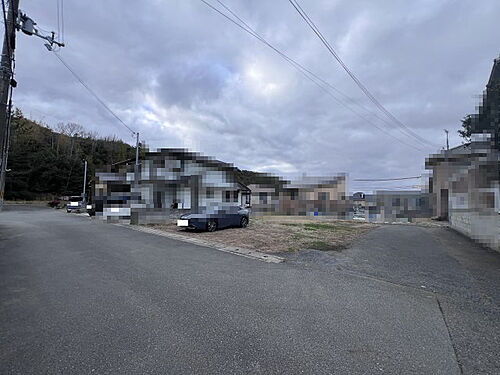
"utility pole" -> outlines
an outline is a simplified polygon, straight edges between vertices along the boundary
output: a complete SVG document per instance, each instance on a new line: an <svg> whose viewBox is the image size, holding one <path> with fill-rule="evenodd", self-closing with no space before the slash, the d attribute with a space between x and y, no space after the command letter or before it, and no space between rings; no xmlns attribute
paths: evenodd
<svg viewBox="0 0 500 375"><path fill-rule="evenodd" d="M13 62L16 39L16 29L30 36L36 36L48 42L44 45L51 51L54 44L60 47L65 45L55 40L55 33L51 32L51 36L47 36L40 34L34 21L25 14L19 11L19 0L12 0L3 2L8 4L8 8L5 23L5 32L2 50L2 55L0 63L0 168L0 211L3 206L8 155L11 112L11 105L12 89L18 85L13 77Z"/></svg>
<svg viewBox="0 0 500 375"><path fill-rule="evenodd" d="M449 131L446 129L444 129L444 131L446 134L446 150L449 150L449 144L448 135Z"/></svg>
<svg viewBox="0 0 500 375"><path fill-rule="evenodd" d="M12 0L9 4L6 20L5 30L0 67L0 143L1 150L0 169L0 209L3 208L5 184L7 168L7 157L9 142L8 137L10 130L10 121L11 107L10 96L12 88L16 86L16 82L13 78L13 70L12 61L14 56L16 32L16 23L19 5L19 0Z"/></svg>
<svg viewBox="0 0 500 375"><path fill-rule="evenodd" d="M87 180L86 182L87 172L87 160L84 160L84 171L83 188L83 199L85 205L86 203L86 186Z"/></svg>
<svg viewBox="0 0 500 375"><path fill-rule="evenodd" d="M132 202L137 199L136 203L140 203L139 196L140 196L139 181L140 174L139 153L139 132L135 132L136 138L136 156L134 170L134 185L131 189L131 195L134 190L136 195L132 197ZM139 224L139 218L138 213L131 210L130 224Z"/></svg>
<svg viewBox="0 0 500 375"><path fill-rule="evenodd" d="M135 165L138 166L139 164L139 132L136 132L136 156Z"/></svg>

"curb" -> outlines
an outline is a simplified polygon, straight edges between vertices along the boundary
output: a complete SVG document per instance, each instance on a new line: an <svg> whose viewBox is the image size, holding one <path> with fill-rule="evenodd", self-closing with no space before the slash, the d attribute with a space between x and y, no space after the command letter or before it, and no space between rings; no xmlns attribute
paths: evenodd
<svg viewBox="0 0 500 375"><path fill-rule="evenodd" d="M190 238L182 235L167 232L156 229L133 225L119 224L114 224L114 225L128 228L133 230L165 237L202 246L211 248L236 255L269 263L281 263L285 261L283 257L267 254L254 250L231 246L226 246L203 240Z"/></svg>

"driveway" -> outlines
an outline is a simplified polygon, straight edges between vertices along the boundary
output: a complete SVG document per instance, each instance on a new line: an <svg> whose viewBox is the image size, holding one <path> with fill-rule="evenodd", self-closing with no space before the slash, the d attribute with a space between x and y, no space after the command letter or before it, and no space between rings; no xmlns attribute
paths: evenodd
<svg viewBox="0 0 500 375"><path fill-rule="evenodd" d="M500 358L498 354L500 346L500 254L492 250L483 247L449 228L441 227L425 227L410 225L383 225L360 239L350 248L340 253L332 252L305 251L288 256L288 262L319 271L334 273L342 272L371 278L393 284L432 292L436 297L445 320L463 373L470 374L500 374Z"/></svg>
<svg viewBox="0 0 500 375"><path fill-rule="evenodd" d="M293 259L280 264L266 263L179 241L52 210L10 206L0 214L0 330L0 373L117 373L261 373L370 374L375 373L404 374L457 374L461 372L447 324L453 324L453 319L444 319L435 293L393 280L389 282L375 272L369 273L357 263L362 249L353 248L340 258L330 257L331 263ZM443 311L453 311L458 296L452 295L449 303L439 295ZM439 243L431 232L425 232L433 243ZM384 236L384 232L376 230L368 236Z"/></svg>

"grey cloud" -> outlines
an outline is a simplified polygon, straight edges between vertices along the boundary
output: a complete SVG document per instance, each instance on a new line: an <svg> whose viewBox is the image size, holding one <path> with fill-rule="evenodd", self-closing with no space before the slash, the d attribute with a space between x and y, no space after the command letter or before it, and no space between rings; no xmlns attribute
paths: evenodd
<svg viewBox="0 0 500 375"><path fill-rule="evenodd" d="M217 62L195 61L177 61L166 67L157 78L157 82L158 86L155 91L158 96L162 99L165 105L178 105L188 107L195 103L210 101L218 99L225 85L231 74L229 69Z"/></svg>
<svg viewBox="0 0 500 375"><path fill-rule="evenodd" d="M67 46L60 53L102 98L153 147L182 147L195 145L196 150L245 168L291 164L296 172L282 171L283 175L348 172L354 177L395 177L421 174L426 154L437 151L432 147L416 151L396 141L337 103L270 50L216 14L199 1L109 1L103 2L65 2ZM371 2L330 1L300 2L349 66L386 107L421 136L440 143L444 142L443 127L450 130L452 145L461 142L456 134L461 118L472 111L486 83L493 59L499 54L497 32L500 3L495 0L473 1ZM13 98L26 113L46 113L46 122L75 121L103 135L115 134L128 141L131 135L103 110L43 46L39 39L18 34L17 77L19 85ZM286 1L238 1L224 2L279 48L337 87L359 104L376 111ZM55 6L32 0L23 0L22 8L45 29L55 28ZM394 128L386 130L406 142L417 143ZM369 118L385 129L385 125L368 113Z"/></svg>

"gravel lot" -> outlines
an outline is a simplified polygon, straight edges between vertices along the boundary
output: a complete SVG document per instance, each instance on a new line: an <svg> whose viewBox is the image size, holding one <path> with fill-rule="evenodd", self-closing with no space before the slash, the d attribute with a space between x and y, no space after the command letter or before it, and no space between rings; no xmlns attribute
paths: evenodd
<svg viewBox="0 0 500 375"><path fill-rule="evenodd" d="M311 249L327 251L340 251L345 248L355 239L370 230L377 226L370 223L319 218L294 217L282 216L267 216L263 217L251 218L247 228L229 228L210 233L193 231L178 228L174 222L162 225L151 225L151 227L162 230L226 245L248 248L270 253L291 252L303 249Z"/></svg>

